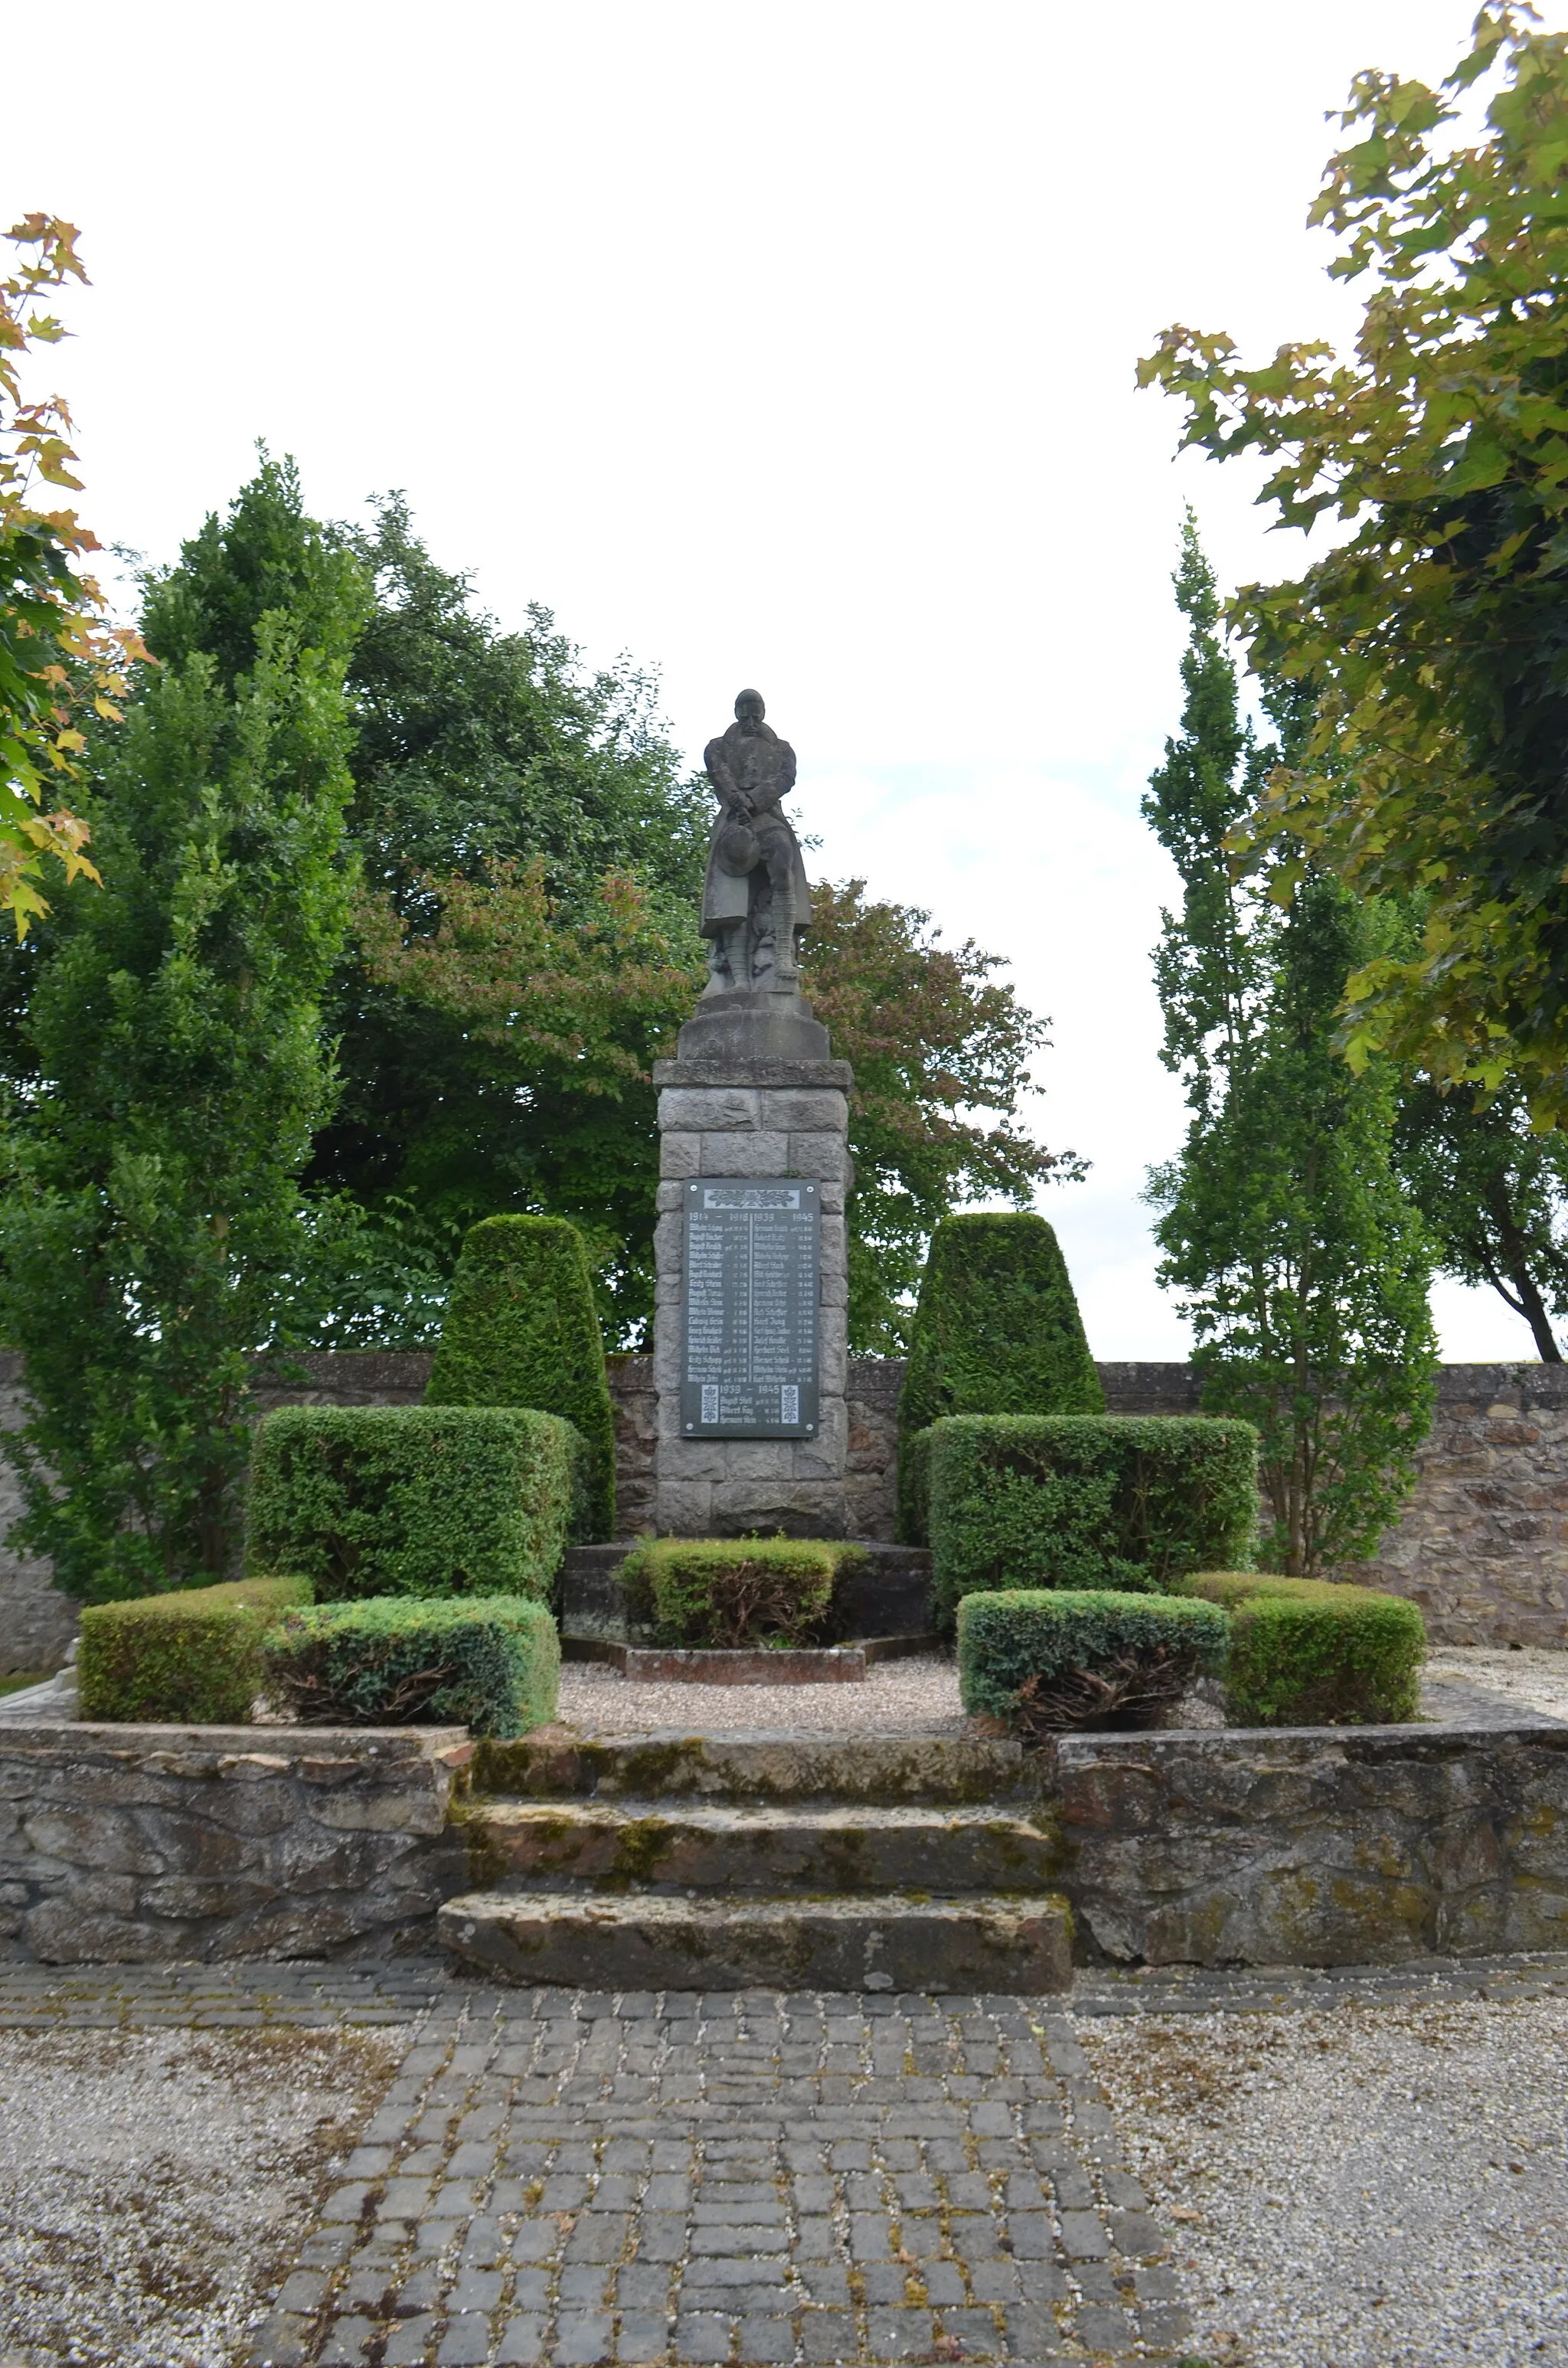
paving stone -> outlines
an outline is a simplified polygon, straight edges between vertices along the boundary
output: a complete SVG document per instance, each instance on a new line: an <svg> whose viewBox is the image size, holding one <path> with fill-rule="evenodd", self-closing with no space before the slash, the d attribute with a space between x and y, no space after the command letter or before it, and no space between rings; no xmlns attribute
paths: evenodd
<svg viewBox="0 0 1568 2368"><path fill-rule="evenodd" d="M676 2320L675 2351L680 2361L704 2364L727 2362L730 2352L730 2320L727 2315L683 2314Z"/></svg>
<svg viewBox="0 0 1568 2368"><path fill-rule="evenodd" d="M504 2276L498 2271L465 2269L447 2300L447 2308L453 2313L476 2311L488 2312L494 2310L500 2301L505 2283Z"/></svg>
<svg viewBox="0 0 1568 2368"><path fill-rule="evenodd" d="M363 2362L366 2347L377 2332L375 2325L368 2319L349 2315L334 2322L319 2354L322 2368L348 2368L348 2364Z"/></svg>
<svg viewBox="0 0 1568 2368"><path fill-rule="evenodd" d="M396 2323L388 2335L384 2355L385 2368L418 2368L426 2359L437 2322L433 2316L422 2316Z"/></svg>
<svg viewBox="0 0 1568 2368"><path fill-rule="evenodd" d="M581 2368L612 2355L613 2350L613 2318L608 2311L589 2312L563 2311L560 2314L551 2357L562 2368Z"/></svg>
<svg viewBox="0 0 1568 2368"><path fill-rule="evenodd" d="M565 2264L559 2272L557 2286L559 2299L563 2305L596 2308L608 2305L611 2271L603 2264Z"/></svg>
<svg viewBox="0 0 1568 2368"><path fill-rule="evenodd" d="M483 2368L493 2353L489 2319L480 2313L465 2313L449 2319L437 2355L437 2368Z"/></svg>
<svg viewBox="0 0 1568 2368"><path fill-rule="evenodd" d="M1136 2340L1136 2331L1126 2313L1093 2304L1080 2305L1074 2317L1074 2331L1079 2342L1090 2350L1130 2351Z"/></svg>
<svg viewBox="0 0 1568 2368"><path fill-rule="evenodd" d="M505 2327L494 2355L499 2368L530 2368L548 2357L545 2318L540 2316L519 2315L510 2319Z"/></svg>
<svg viewBox="0 0 1568 2368"><path fill-rule="evenodd" d="M816 2311L804 2313L801 2321L801 2356L807 2363L824 2363L853 2362L858 2358L858 2348L855 2318L851 2312Z"/></svg>
<svg viewBox="0 0 1568 2368"><path fill-rule="evenodd" d="M1005 2313L1007 2352L1015 2361L1033 2362L1061 2356L1062 2333L1053 2313L1037 2305L1022 2304L1009 2306ZM944 2313L944 2325L948 2324L948 2315Z"/></svg>
<svg viewBox="0 0 1568 2368"><path fill-rule="evenodd" d="M868 2311L868 2345L873 2358L895 2361L929 2353L934 2338L930 2312L915 2308L895 2309L873 2308Z"/></svg>
<svg viewBox="0 0 1568 2368"><path fill-rule="evenodd" d="M616 2346L616 2359L627 2362L641 2362L662 2359L667 2350L668 2322L666 2314L660 2312L626 2312L621 2315Z"/></svg>

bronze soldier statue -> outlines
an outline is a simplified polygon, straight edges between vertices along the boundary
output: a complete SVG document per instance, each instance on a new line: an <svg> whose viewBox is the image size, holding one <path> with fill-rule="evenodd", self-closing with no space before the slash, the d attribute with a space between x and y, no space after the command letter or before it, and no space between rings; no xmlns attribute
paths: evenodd
<svg viewBox="0 0 1568 2368"><path fill-rule="evenodd" d="M798 992L800 937L811 922L809 890L799 844L779 803L795 785L796 761L793 750L765 721L764 699L754 689L743 689L734 701L735 722L704 749L705 768L721 804L712 828L700 927L710 941L710 977L704 997L749 991Z"/></svg>

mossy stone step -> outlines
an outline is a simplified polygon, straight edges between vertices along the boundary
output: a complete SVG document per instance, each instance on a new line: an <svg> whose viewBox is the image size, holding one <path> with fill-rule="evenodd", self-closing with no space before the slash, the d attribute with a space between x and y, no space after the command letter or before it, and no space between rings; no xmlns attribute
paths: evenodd
<svg viewBox="0 0 1568 2368"><path fill-rule="evenodd" d="M869 1895L843 1898L610 1896L577 1890L549 1892L478 1891L449 1900L438 1913L440 1937L462 1964L506 1983L587 1987L597 1991L747 1988L1034 1995L1066 1991L1071 1986L1071 1912L1056 1894L1024 1900L982 1896L919 1902Z"/></svg>
<svg viewBox="0 0 1568 2368"><path fill-rule="evenodd" d="M635 1736L597 1736L554 1725L514 1740L481 1742L471 1772L476 1795L540 1799L590 1798L653 1801L680 1797L760 1803L822 1801L872 1804L976 1804L1032 1798L1038 1791L1039 1775L1016 1741L967 1735L935 1736L734 1728L698 1736L676 1727Z"/></svg>
<svg viewBox="0 0 1568 2368"><path fill-rule="evenodd" d="M1054 1822L1042 1811L1038 1823L1001 1807L697 1804L665 1800L646 1802L474 1802L461 1810L473 1875L487 1885L549 1887L566 1882L598 1889L710 1890L843 1894L883 1892L1025 1894L1047 1891L1059 1877L1061 1848Z"/></svg>

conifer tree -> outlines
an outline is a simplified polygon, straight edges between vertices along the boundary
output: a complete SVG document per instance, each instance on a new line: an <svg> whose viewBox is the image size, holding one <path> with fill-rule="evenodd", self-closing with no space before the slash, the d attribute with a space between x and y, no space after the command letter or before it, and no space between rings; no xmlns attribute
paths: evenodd
<svg viewBox="0 0 1568 2368"><path fill-rule="evenodd" d="M280 1279L298 1266L308 1239L297 1178L333 1098L332 1065L320 1024L321 996L345 937L349 882L339 856L349 781L344 669L367 602L362 570L303 517L293 468L267 461L222 522L210 518L168 575L149 585L142 629L159 663L141 667L123 728L102 748L87 808L107 887L67 891L51 918L23 1022L34 1067L15 1091L6 1139L6 1187L0 1211L0 1333L24 1355L32 1412L12 1445L28 1510L14 1538L53 1559L58 1584L86 1600L132 1595L225 1576L234 1544L235 1482L245 1460L248 1354L275 1344Z"/></svg>
<svg viewBox="0 0 1568 2368"><path fill-rule="evenodd" d="M1150 1175L1163 1282L1179 1293L1194 1327L1206 1410L1248 1417L1261 1431L1260 1474L1273 1520L1265 1559L1291 1573L1310 1574L1370 1556L1411 1484L1414 1451L1430 1424L1437 1352L1426 1299L1431 1260L1424 1227L1396 1177L1391 1150L1398 1083L1389 1063L1373 1060L1355 1076L1331 1042L1335 1015L1349 972L1392 944L1402 923L1393 907L1358 905L1328 873L1307 867L1280 905L1253 878L1235 878L1225 842L1311 713L1308 694L1296 686L1266 686L1265 704L1279 742L1261 743L1241 716L1235 667L1220 637L1216 588L1188 514L1175 585L1192 632L1181 668L1186 694L1181 733L1153 776L1143 811L1176 865L1184 891L1180 913L1167 913L1154 963L1165 1020L1165 1064L1183 1077L1191 1115L1180 1156Z"/></svg>

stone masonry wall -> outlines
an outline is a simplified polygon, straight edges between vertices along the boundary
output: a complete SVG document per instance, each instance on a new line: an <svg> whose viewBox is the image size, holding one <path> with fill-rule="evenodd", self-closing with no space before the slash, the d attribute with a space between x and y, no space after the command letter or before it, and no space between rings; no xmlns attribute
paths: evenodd
<svg viewBox="0 0 1568 2368"><path fill-rule="evenodd" d="M473 1752L464 1729L358 1730L84 1725L0 1728L0 1957L49 1963L207 1961L233 1957L320 1956L372 1940L429 1946L426 1919L466 1881L466 1849L447 1816L455 1776Z"/></svg>
<svg viewBox="0 0 1568 2368"><path fill-rule="evenodd" d="M1063 1849L1062 1881L1084 1933L1106 1957L1146 1964L1348 1964L1562 1949L1568 1944L1568 1726L1524 1725L1504 1729L1436 1726L1064 1736L1051 1754Z"/></svg>
<svg viewBox="0 0 1568 2368"><path fill-rule="evenodd" d="M1372 1565L1346 1574L1407 1596L1421 1606L1435 1643L1568 1644L1568 1367L1455 1364L1442 1369L1434 1429L1418 1454L1418 1475L1412 1499ZM902 1360L850 1359L847 1362L846 1497L848 1532L876 1543L892 1540L897 1403L905 1368ZM428 1352L321 1352L299 1356L288 1375L263 1384L258 1403L414 1404L421 1401L431 1362ZM47 1565L7 1555L0 1545L0 1671L57 1668L75 1629L75 1608L50 1587ZM652 1357L612 1357L608 1375L616 1414L619 1532L627 1538L653 1527L656 1415ZM1176 1415L1197 1410L1198 1383L1189 1367L1176 1363L1105 1363L1098 1368L1111 1413ZM0 1352L0 1428L21 1419L20 1359ZM13 1474L0 1461L0 1533L20 1508Z"/></svg>

